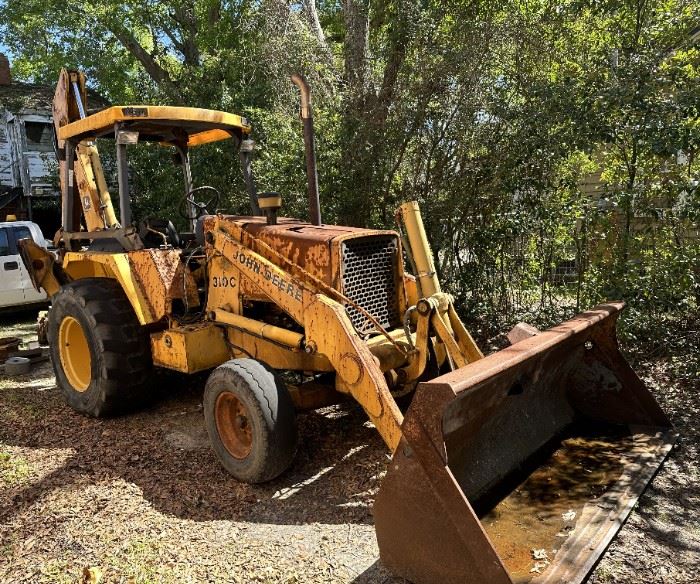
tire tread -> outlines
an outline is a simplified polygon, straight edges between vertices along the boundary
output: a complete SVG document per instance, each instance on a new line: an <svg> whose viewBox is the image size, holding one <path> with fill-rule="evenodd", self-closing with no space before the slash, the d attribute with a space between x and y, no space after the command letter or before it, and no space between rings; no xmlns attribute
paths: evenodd
<svg viewBox="0 0 700 584"><path fill-rule="evenodd" d="M143 386L153 368L148 335L138 321L132 307L120 285L116 281L103 278L87 278L72 282L62 287L53 300L54 307L49 314L60 318L60 310L55 310L56 306L70 305L74 302L81 306L81 311L92 327L92 334L87 337L96 343L91 347L92 352L101 354L101 378L93 381L88 391L92 391L92 384L98 394L87 403L75 396L76 391L69 387L63 388L69 405L82 413L95 417L109 416L125 412L138 403L143 394ZM52 355L58 383L59 377L58 352ZM60 323L55 322L49 328L54 336ZM54 338L50 338L51 347L55 346Z"/></svg>
<svg viewBox="0 0 700 584"><path fill-rule="evenodd" d="M205 420L214 450L223 466L239 480L251 483L260 483L274 479L290 466L296 453L298 438L294 405L284 384L273 371L262 363L252 359L233 359L221 365L212 373L205 389L204 406ZM220 378L232 388L242 383L243 388L238 390L243 395L249 392L252 399L245 403L249 408L258 410L250 413L258 418L258 423L265 426L264 431L256 433L258 444L254 446L254 460L242 464L228 454L219 439L213 412L216 398L221 391L218 385Z"/></svg>

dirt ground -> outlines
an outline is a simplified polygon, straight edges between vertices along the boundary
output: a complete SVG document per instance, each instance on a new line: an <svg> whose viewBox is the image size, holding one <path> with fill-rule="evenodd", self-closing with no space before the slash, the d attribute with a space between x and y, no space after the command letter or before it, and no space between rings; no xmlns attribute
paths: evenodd
<svg viewBox="0 0 700 584"><path fill-rule="evenodd" d="M0 377L0 582L79 582L85 566L99 567L105 582L173 583L200 582L306 582L399 583L380 565L373 526L372 504L388 459L384 444L358 408L333 408L300 416L300 450L292 470L263 487L239 484L222 470L208 446L201 408L202 383L165 375L154 389L160 396L150 408L124 418L97 420L84 418L66 407L55 384L50 364L44 362L23 378ZM670 360L650 360L639 370L683 436L589 579L589 583L700 583L700 473L698 469L700 414L700 387L696 376L682 374ZM0 317L0 335L34 339L34 313Z"/></svg>

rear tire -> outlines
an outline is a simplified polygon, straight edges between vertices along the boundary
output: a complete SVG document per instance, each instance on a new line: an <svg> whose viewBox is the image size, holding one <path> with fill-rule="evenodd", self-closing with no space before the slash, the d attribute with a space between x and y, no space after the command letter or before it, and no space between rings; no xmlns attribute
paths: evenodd
<svg viewBox="0 0 700 584"><path fill-rule="evenodd" d="M152 370L152 360L148 333L140 324L121 286L115 280L91 278L76 281L66 285L54 296L49 314L48 333L50 352L57 383L70 407L80 413L95 417L100 417L122 413L132 409L144 395L144 388Z"/></svg>
<svg viewBox="0 0 700 584"><path fill-rule="evenodd" d="M296 452L298 440L295 409L291 398L283 382L270 369L254 359L233 359L217 367L210 375L205 388L203 406L206 426L214 452L225 469L238 480L247 483L259 483L271 480L285 471L292 463Z"/></svg>

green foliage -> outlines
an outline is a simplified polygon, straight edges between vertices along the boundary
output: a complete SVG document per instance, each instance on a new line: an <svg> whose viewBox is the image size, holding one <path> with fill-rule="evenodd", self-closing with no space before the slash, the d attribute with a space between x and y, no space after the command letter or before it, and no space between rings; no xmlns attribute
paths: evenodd
<svg viewBox="0 0 700 584"><path fill-rule="evenodd" d="M627 323L662 323L662 315L697 313L700 296L698 154L700 143L700 50L698 40L699 4L690 0L485 2L393 0L304 1L300 3L202 0L75 2L65 5L43 0L6 0L0 7L0 32L13 52L15 76L52 83L59 66L84 68L94 88L114 102L180 103L239 112L252 119L257 147L255 170L260 191L280 191L289 215L306 216L306 184L296 91L289 81L289 73L303 71L313 87L322 207L325 221L390 228L398 203L412 199L420 201L441 276L480 336L491 337L520 317L546 325L600 300L625 297L632 306ZM141 149L133 157L136 216L174 214L181 189L179 172L163 149ZM248 202L231 146L217 145L192 153L194 184L211 184L223 192L225 209L245 213Z"/></svg>

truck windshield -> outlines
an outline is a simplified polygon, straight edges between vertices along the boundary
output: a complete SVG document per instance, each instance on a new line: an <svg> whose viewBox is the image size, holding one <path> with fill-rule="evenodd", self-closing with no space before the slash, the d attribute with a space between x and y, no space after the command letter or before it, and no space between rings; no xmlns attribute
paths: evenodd
<svg viewBox="0 0 700 584"><path fill-rule="evenodd" d="M28 227L22 226L14 227L15 237L16 241L27 238L29 239L33 239L31 232Z"/></svg>

